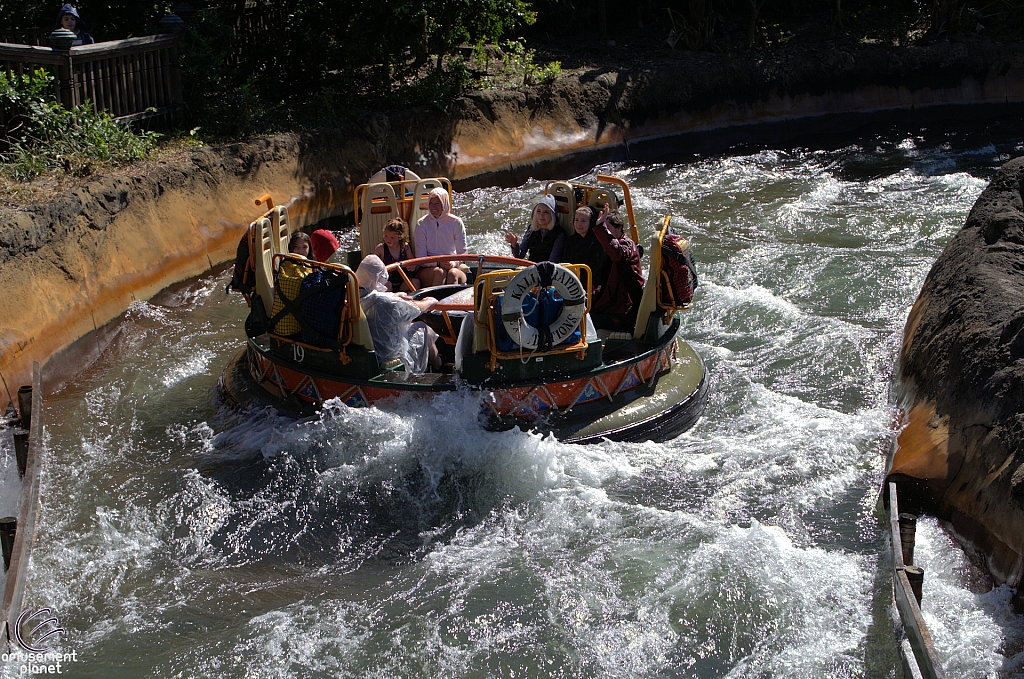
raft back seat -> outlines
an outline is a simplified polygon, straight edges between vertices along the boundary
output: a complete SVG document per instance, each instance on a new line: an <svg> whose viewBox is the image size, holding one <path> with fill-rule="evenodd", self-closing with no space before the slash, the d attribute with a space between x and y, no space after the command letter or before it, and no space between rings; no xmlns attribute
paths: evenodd
<svg viewBox="0 0 1024 679"><path fill-rule="evenodd" d="M360 247L363 257L371 253L383 240L383 229L387 222L397 217L403 218L409 225L409 240L412 245L416 222L424 215L428 213L427 203L429 191L437 187L445 188L451 196L452 191L450 180L443 178L432 178L422 179L416 178L398 182L378 182L357 186L355 194L356 222L360 230Z"/></svg>
<svg viewBox="0 0 1024 679"><path fill-rule="evenodd" d="M575 211L577 206L574 186L567 181L553 181L546 186L545 193L554 197L556 205L558 223L566 233L570 237L574 232L573 224Z"/></svg>
<svg viewBox="0 0 1024 679"><path fill-rule="evenodd" d="M255 288L263 303L267 318L270 317L274 299L274 272L273 268L274 244L273 228L271 220L265 216L250 224L250 257L255 275Z"/></svg>
<svg viewBox="0 0 1024 679"><path fill-rule="evenodd" d="M360 225L360 246L364 257L372 253L376 246L383 241L383 228L391 220L400 216L394 187L386 183L378 183L367 186L362 198L362 213Z"/></svg>
<svg viewBox="0 0 1024 679"><path fill-rule="evenodd" d="M592 190L589 197L588 204L591 207L599 211L607 203L611 211L617 211L619 206L618 200L614 192L604 188L599 187Z"/></svg>
<svg viewBox="0 0 1024 679"><path fill-rule="evenodd" d="M293 229L289 218L287 207L283 206L276 206L267 212L272 225L274 254L284 254L289 252L289 243L291 236L296 229Z"/></svg>
<svg viewBox="0 0 1024 679"><path fill-rule="evenodd" d="M665 304L664 300L672 295L662 295L663 287L668 285L668 273L663 270L662 243L665 236L669 231L671 216L667 215L651 241L649 270L638 311L637 318L633 333L634 340L653 341L666 330L675 312L690 307L689 303L678 305L674 303Z"/></svg>
<svg viewBox="0 0 1024 679"><path fill-rule="evenodd" d="M498 326L500 322L494 312L496 304L510 282L520 272L516 270L501 270L478 274L474 284L474 331L472 347L472 353L488 352L490 356L489 368L492 372L497 369L499 360L520 360L525 353L535 357L542 357L550 355L575 354L578 359L583 360L587 352L587 323L592 297L589 281L591 277L589 267L581 264L560 264L571 271L582 280L582 272L586 270L588 283L586 290L587 299L586 308L579 326L580 340L573 344L562 344L543 351L526 349L510 351L501 351L498 346Z"/></svg>

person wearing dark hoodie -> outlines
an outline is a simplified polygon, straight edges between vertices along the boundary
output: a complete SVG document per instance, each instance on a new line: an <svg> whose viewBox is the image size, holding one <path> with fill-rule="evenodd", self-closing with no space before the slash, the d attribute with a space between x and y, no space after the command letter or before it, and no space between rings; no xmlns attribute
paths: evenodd
<svg viewBox="0 0 1024 679"><path fill-rule="evenodd" d="M585 264L590 268L592 279L591 284L591 294L595 299L600 292L603 283L608 262L608 257L594 231L597 220L597 211L593 208L584 206L577 209L573 220L574 233L568 237L561 255L562 263ZM585 274L581 279L585 286L587 282Z"/></svg>
<svg viewBox="0 0 1024 679"><path fill-rule="evenodd" d="M524 233L521 239L513 232L506 233L505 238L511 248L513 256L535 262L550 261L558 264L566 240L565 233L557 222L557 215L554 197L550 195L544 195L533 208L530 225Z"/></svg>
<svg viewBox="0 0 1024 679"><path fill-rule="evenodd" d="M85 24L72 4L68 3L63 5L59 13L56 21L55 30L63 28L75 33L76 39L72 45L75 46L94 44L95 40L88 31Z"/></svg>
<svg viewBox="0 0 1024 679"><path fill-rule="evenodd" d="M614 331L632 332L637 316L645 282L640 263L639 251L636 245L625 233L624 221L617 212L611 212L606 204L600 214L593 230L598 240L609 259L606 281L591 308L591 316L596 327Z"/></svg>

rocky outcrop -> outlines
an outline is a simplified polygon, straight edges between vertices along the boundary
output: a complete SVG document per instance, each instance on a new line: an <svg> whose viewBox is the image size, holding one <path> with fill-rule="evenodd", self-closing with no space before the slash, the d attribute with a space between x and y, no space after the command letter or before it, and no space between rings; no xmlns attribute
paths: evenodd
<svg viewBox="0 0 1024 679"><path fill-rule="evenodd" d="M155 163L125 177L101 179L47 204L23 209L0 223L0 287L7 297L0 307L0 375L9 386L28 383L32 360L46 361L64 347L117 317L135 300L147 299L160 289L231 259L240 233L259 212L253 199L264 193L291 205L293 220L303 226L349 209L352 187L384 164L397 161L427 174L444 174L456 180L458 187L520 181L529 176L556 177L576 174L598 163L626 159L651 159L688 152L717 152L743 141L778 144L805 143L811 133L833 134L856 128L874 116L897 117L967 104L1000 108L1024 104L1024 45L944 43L918 49L864 45L816 53L797 50L741 57L689 53L618 69L596 69L526 91L475 92L450 103L445 111L432 107L370 115L342 129L290 135L198 151L185 159Z"/></svg>
<svg viewBox="0 0 1024 679"><path fill-rule="evenodd" d="M962 228L935 263L908 318L900 361L901 381L909 401L906 424L899 437L890 472L900 487L901 508L908 503L949 520L957 534L984 558L995 581L1018 587L1024 570L1024 328L1024 157L1007 163L980 196Z"/></svg>

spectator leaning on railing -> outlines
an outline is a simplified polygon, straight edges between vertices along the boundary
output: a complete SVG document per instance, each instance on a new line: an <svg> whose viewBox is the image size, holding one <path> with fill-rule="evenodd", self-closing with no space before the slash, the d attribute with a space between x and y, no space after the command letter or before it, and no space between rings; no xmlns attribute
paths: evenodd
<svg viewBox="0 0 1024 679"><path fill-rule="evenodd" d="M54 30L63 28L75 33L76 39L71 46L78 46L96 43L94 39L88 31L84 21L83 22L74 6L69 3L63 5L58 15Z"/></svg>

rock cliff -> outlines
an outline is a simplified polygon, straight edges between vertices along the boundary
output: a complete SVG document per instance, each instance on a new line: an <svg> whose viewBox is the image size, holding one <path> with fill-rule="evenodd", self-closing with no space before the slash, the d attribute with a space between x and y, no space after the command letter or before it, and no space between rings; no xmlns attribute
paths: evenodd
<svg viewBox="0 0 1024 679"><path fill-rule="evenodd" d="M979 198L963 226L934 265L908 318L900 361L900 376L909 401L905 427L900 434L890 472L900 488L901 505L920 507L950 521L958 536L978 549L997 584L1021 585L1024 549L1024 203L1024 157L1005 164Z"/></svg>

